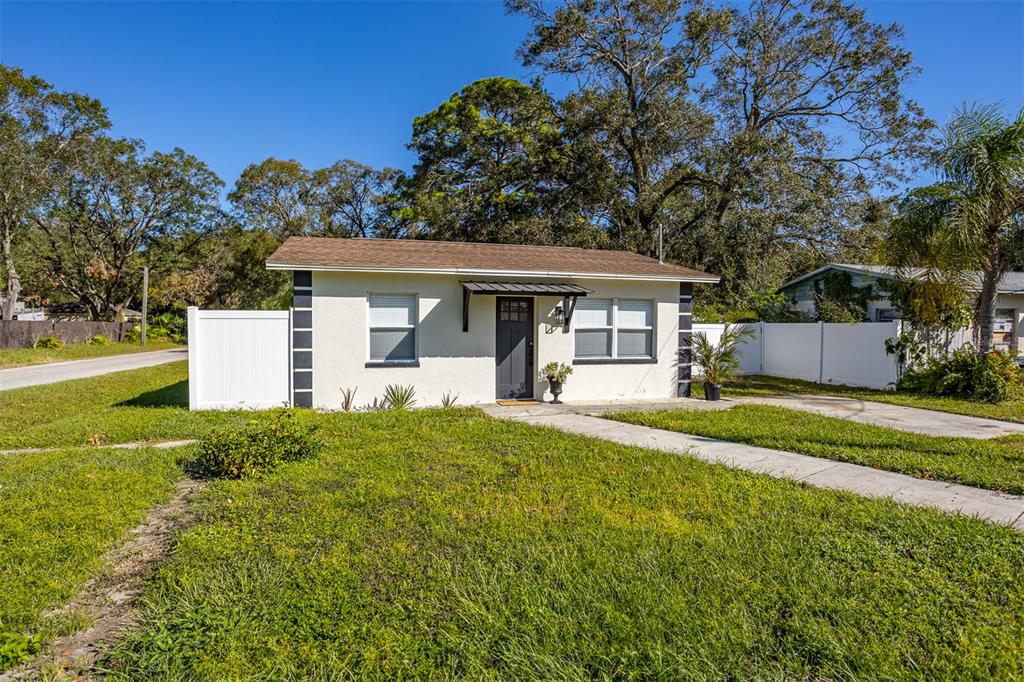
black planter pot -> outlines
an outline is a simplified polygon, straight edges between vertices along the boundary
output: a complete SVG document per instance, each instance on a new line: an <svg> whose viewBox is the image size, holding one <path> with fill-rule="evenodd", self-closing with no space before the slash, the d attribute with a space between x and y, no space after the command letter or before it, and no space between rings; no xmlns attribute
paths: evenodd
<svg viewBox="0 0 1024 682"><path fill-rule="evenodd" d="M550 404L562 404L559 398L562 392L562 382L553 381L549 380L549 385L550 391L553 397Z"/></svg>
<svg viewBox="0 0 1024 682"><path fill-rule="evenodd" d="M703 384L705 400L710 401L717 401L721 399L721 385L706 383Z"/></svg>

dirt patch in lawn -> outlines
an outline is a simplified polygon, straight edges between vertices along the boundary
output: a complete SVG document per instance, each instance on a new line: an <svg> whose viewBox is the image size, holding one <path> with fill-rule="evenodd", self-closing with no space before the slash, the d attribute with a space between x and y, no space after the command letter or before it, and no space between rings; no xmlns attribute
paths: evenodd
<svg viewBox="0 0 1024 682"><path fill-rule="evenodd" d="M170 501L152 509L143 523L132 530L128 541L111 551L107 556L110 572L89 582L78 595L62 607L43 613L44 617L88 624L84 627L53 641L42 654L30 663L5 675L0 674L0 681L50 678L59 673L75 679L88 679L96 663L125 630L134 624L134 603L144 588L145 579L167 553L172 536L190 523L189 503L192 497L205 486L203 482L189 478L178 482Z"/></svg>

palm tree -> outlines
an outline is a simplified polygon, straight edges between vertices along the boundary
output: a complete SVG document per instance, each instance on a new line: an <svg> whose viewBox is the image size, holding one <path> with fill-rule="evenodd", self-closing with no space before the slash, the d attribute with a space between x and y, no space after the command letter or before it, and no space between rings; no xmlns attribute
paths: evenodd
<svg viewBox="0 0 1024 682"><path fill-rule="evenodd" d="M907 280L910 268L920 266L926 269L917 279L916 294L910 301L919 307L917 317L926 319L937 316L950 298L967 289L980 291L974 303L974 326L980 353L992 350L992 333L998 281L1024 251L1024 108L1013 121L1004 116L996 106L965 106L945 126L943 145L935 159L942 180L934 185L912 191L901 205L899 214L890 227L886 245L890 262L899 277Z"/></svg>

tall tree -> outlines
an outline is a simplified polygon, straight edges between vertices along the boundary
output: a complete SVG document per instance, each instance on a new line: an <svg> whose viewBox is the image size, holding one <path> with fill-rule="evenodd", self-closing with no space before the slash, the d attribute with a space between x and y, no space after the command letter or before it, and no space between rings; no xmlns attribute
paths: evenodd
<svg viewBox="0 0 1024 682"><path fill-rule="evenodd" d="M406 236L408 226L407 211L402 210L400 185L404 176L400 171L387 167L379 170L351 160L341 160L328 167L314 171L312 176L313 188L320 209L322 230L333 236L400 238Z"/></svg>
<svg viewBox="0 0 1024 682"><path fill-rule="evenodd" d="M317 234L320 230L319 223L318 201L313 188L313 175L297 161L276 159L271 157L259 163L249 165L242 172L228 198L235 208L239 221L250 228L263 230L273 235L280 242L289 236Z"/></svg>
<svg viewBox="0 0 1024 682"><path fill-rule="evenodd" d="M983 354L992 350L993 320L999 281L1003 274L1024 256L1024 109L1011 121L995 106L966 106L956 112L945 129L942 148L935 158L942 180L937 184L911 192L901 206L900 213L891 225L887 245L891 263L899 273L906 275L910 267L923 266L926 270L922 285L916 287L911 302L922 309L917 316L928 319L954 292L976 287L980 289L975 301L974 318L979 350Z"/></svg>
<svg viewBox="0 0 1024 682"><path fill-rule="evenodd" d="M864 200L872 184L900 178L908 161L921 152L931 125L901 87L915 71L909 53L899 46L900 28L869 23L860 9L837 0L755 0L741 9L691 0L567 0L552 11L543 0L508 0L509 9L532 18L535 29L519 51L526 65L577 78L580 86L562 103L567 125L597 140L613 173L615 193L608 198L613 236L620 245L651 253L656 247L658 226L663 223L673 249L701 249L697 241L724 244L723 254L706 254L705 267L753 242L755 253L779 244L817 245L824 222L828 231L846 226L846 206Z"/></svg>
<svg viewBox="0 0 1024 682"><path fill-rule="evenodd" d="M0 318L10 320L21 291L21 278L15 261L16 243L26 232L32 214L42 197L75 160L83 145L95 134L109 126L106 112L99 101L76 93L59 92L41 78L25 75L21 70L0 65L0 254L3 260L5 287L0 300Z"/></svg>
<svg viewBox="0 0 1024 682"><path fill-rule="evenodd" d="M405 228L403 215L398 211L400 172L390 168L377 170L350 160L339 161L326 168L315 170L307 169L297 161L269 158L245 168L228 197L234 206L238 221L249 228L267 231L279 242L290 236L337 236L344 237L403 236Z"/></svg>
<svg viewBox="0 0 1024 682"><path fill-rule="evenodd" d="M419 157L408 185L413 193L414 215L428 235L443 239L488 242L536 243L591 243L601 235L587 223L587 202L580 197L592 184L572 181L576 166L572 154L581 154L566 140L553 98L537 85L528 85L509 78L487 78L466 86L435 110L415 119L410 147Z"/></svg>
<svg viewBox="0 0 1024 682"><path fill-rule="evenodd" d="M182 239L211 230L220 216L218 200L222 182L205 164L180 149L167 153L157 152L147 156L140 142L99 137L85 147L72 173L49 193L35 219L49 246L46 258L52 276L63 291L76 297L86 305L93 319L118 318L137 293L146 249L158 240L169 238Z"/></svg>

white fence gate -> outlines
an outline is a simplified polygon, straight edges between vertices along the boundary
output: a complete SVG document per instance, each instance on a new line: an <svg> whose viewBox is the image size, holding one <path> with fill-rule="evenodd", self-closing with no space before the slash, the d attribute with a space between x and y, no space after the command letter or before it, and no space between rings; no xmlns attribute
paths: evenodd
<svg viewBox="0 0 1024 682"><path fill-rule="evenodd" d="M798 379L818 383L828 383L882 389L894 386L898 379L897 358L885 351L885 340L900 335L900 321L880 323L835 324L831 323L758 323L737 325L751 330L752 335L741 347L741 374L757 374ZM724 324L693 324L693 331L705 332L713 343L721 336Z"/></svg>
<svg viewBox="0 0 1024 682"><path fill-rule="evenodd" d="M291 356L290 311L265 311L201 310L190 306L188 313L189 401L190 409L264 409L291 405Z"/></svg>

